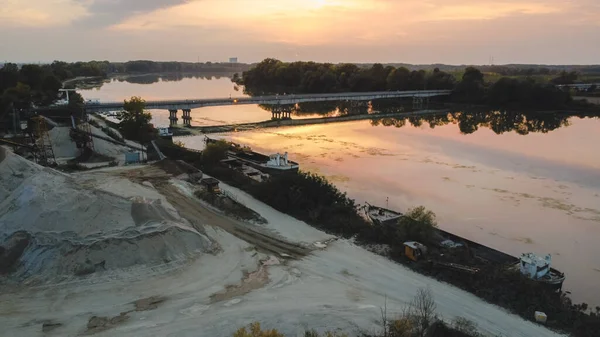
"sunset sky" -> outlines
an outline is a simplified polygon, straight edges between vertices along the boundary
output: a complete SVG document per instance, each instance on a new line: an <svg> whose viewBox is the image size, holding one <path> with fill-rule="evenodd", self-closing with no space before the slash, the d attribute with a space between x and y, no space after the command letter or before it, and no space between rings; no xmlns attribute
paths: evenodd
<svg viewBox="0 0 600 337"><path fill-rule="evenodd" d="M254 62L272 56L286 61L307 60L338 62L390 62L468 64L487 64L493 55L495 63L600 64L600 0L197 0L0 0L0 61L43 62L57 59L69 61L98 59L116 61L140 59L186 61L223 61L236 56L243 62Z"/></svg>

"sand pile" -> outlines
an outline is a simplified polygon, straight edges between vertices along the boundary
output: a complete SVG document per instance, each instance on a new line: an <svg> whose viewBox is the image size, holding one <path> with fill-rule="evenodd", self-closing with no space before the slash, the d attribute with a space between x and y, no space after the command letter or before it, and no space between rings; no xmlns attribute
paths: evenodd
<svg viewBox="0 0 600 337"><path fill-rule="evenodd" d="M73 158L78 157L80 153L75 144L72 140L70 136L70 127L54 127L49 131L49 135L51 140L54 153L57 158Z"/></svg>
<svg viewBox="0 0 600 337"><path fill-rule="evenodd" d="M55 155L58 158L62 158L69 159L74 158L80 155L80 151L76 146L70 136L70 127L64 126L59 126L51 129L49 133ZM136 150L98 138L94 138L94 151L99 154L114 158L118 161L124 161L124 154L128 152L136 152ZM91 132L96 135L111 138L107 135L101 129L91 126ZM127 140L126 143L131 146L142 148L139 144Z"/></svg>
<svg viewBox="0 0 600 337"><path fill-rule="evenodd" d="M84 188L69 176L48 168L44 168L26 160L0 147L0 160L5 157L0 163L0 232L0 271L8 280L35 282L58 281L85 274L140 265L150 266L189 259L214 250L214 245L210 238L194 229L162 200L139 197L126 198L93 188Z"/></svg>

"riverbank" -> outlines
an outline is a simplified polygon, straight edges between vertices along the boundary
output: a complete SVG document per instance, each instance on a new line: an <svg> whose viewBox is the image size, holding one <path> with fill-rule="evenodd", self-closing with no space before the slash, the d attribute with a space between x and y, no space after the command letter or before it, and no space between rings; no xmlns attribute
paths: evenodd
<svg viewBox="0 0 600 337"><path fill-rule="evenodd" d="M188 153L182 148L165 149L161 147L167 156L173 156L194 163L210 174L243 190L247 193L278 210L296 217L319 229L344 237L354 237L357 241L370 244L386 244L392 247L392 252L401 250L401 240L384 233L378 233L376 228L366 224L356 217L352 201L339 200L330 206L327 196L337 195L337 199L341 192L321 178L311 178L311 175L301 174L297 176L278 178L266 183L257 184L227 168L205 166L197 152ZM462 288L492 303L505 307L529 320L533 320L532 307L545 312L552 318L550 326L571 331L575 322L585 322L595 324L593 318L590 322L581 311L581 306L571 306L570 301L566 296L547 291L539 284L528 280L517 274L507 274L500 269L493 271L486 267L484 272L476 276L466 277L448 271L410 263L400 255L386 255L386 256L416 271ZM582 333L576 336L593 336ZM319 185L326 189L320 190ZM521 295L527 293L526 298ZM313 182L307 181L317 179Z"/></svg>
<svg viewBox="0 0 600 337"><path fill-rule="evenodd" d="M70 264L76 255L82 266L76 275L52 255L47 254L43 264L29 264L52 273L62 272L68 278L58 283L46 283L36 288L22 282L10 287L1 283L0 304L0 324L7 335L32 336L48 333L67 336L98 333L132 336L171 335L206 337L229 337L241 326L256 321L290 336L303 335L305 330L338 328L354 337L380 328L381 308L385 304L389 317L397 317L419 288L428 287L433 295L440 315L449 320L460 317L476 322L485 335L559 337L557 333L522 319L450 285L433 280L367 251L348 240L340 240L280 212L227 184L220 186L230 195L265 218L268 223L259 225L234 220L193 196L194 186L164 171L157 165L97 170L67 176L26 163L12 154L4 160L4 152L0 149L0 170L26 165L31 172L20 170L26 174L4 182L12 193L10 198L31 198L30 188L38 188L45 193L35 195L33 201L49 220L61 218L55 208L68 206L72 219L53 221L25 222L41 240L46 253L58 243L63 245L57 249ZM23 230L19 217L40 217L29 209L12 207L9 214L2 213L0 219L15 229ZM13 254L19 259L38 259L40 254ZM74 244L76 238L92 244L91 249ZM56 240L56 235L68 235L64 241ZM110 231L116 225L123 233ZM95 202L89 198L101 198L103 202ZM59 269L50 268L55 261Z"/></svg>

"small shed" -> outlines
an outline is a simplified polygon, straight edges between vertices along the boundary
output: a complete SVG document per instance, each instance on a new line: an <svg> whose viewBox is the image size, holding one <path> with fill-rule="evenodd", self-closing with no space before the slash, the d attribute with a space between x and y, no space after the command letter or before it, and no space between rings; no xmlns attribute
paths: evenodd
<svg viewBox="0 0 600 337"><path fill-rule="evenodd" d="M410 242L404 242L405 250L405 254L410 260L417 261L426 253L426 248L423 244L416 242L412 241L408 241Z"/></svg>
<svg viewBox="0 0 600 337"><path fill-rule="evenodd" d="M217 179L213 178L205 178L200 181L200 184L206 188L206 190L212 193L220 193L219 182Z"/></svg>

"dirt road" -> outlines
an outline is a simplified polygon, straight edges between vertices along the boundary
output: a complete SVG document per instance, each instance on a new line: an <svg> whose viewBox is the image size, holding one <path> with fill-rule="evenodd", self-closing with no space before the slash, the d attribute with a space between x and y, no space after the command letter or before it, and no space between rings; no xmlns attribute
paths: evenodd
<svg viewBox="0 0 600 337"><path fill-rule="evenodd" d="M251 228L251 224L242 223L217 212L207 207L200 202L182 194L176 187L168 183L159 183L154 185L160 193L180 212L181 216L187 219L197 228L203 228L203 225L215 226L221 228L240 239L253 245L264 252L275 254L278 256L288 256L296 258L300 258L310 253L310 249L294 243L288 242L282 239L269 236Z"/></svg>

